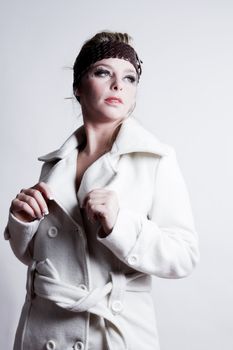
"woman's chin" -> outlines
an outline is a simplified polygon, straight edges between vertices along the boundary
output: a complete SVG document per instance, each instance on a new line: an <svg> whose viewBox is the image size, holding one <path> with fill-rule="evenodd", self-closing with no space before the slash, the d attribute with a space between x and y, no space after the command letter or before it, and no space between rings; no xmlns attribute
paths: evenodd
<svg viewBox="0 0 233 350"><path fill-rule="evenodd" d="M97 117L100 122L107 121L105 122L112 121L119 121L127 117L127 112L116 110L114 111L104 111L97 114L95 119L96 121Z"/></svg>

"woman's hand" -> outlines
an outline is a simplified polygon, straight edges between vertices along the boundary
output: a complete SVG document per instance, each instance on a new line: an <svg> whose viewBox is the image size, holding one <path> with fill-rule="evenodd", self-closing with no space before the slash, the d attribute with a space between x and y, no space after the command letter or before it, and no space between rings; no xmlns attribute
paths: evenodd
<svg viewBox="0 0 233 350"><path fill-rule="evenodd" d="M11 203L10 211L15 217L24 222L30 222L36 219L41 219L45 215L49 214L47 203L48 200L52 199L52 193L48 185L43 182L39 182L33 187L27 189L23 189L18 193L16 197Z"/></svg>
<svg viewBox="0 0 233 350"><path fill-rule="evenodd" d="M102 232L99 236L103 237L107 236L112 230L114 225L115 224L119 209L118 199L116 193L116 192L102 188L103 189L95 189L89 192L84 201L84 207L87 211L87 215L91 222L98 220L103 228L104 233Z"/></svg>

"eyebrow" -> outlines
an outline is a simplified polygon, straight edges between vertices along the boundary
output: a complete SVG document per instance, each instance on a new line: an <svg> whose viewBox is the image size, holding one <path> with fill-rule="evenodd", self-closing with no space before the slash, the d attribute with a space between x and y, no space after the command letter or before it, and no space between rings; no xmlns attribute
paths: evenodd
<svg viewBox="0 0 233 350"><path fill-rule="evenodd" d="M93 65L92 68L95 68L99 66L105 66L111 69L113 69L113 68L112 66L105 63L101 64L100 62L99 64ZM125 68L124 73L132 73L136 74L136 71L132 69L126 69Z"/></svg>
<svg viewBox="0 0 233 350"><path fill-rule="evenodd" d="M132 69L128 69L124 71L127 73L135 73L136 75L136 71Z"/></svg>

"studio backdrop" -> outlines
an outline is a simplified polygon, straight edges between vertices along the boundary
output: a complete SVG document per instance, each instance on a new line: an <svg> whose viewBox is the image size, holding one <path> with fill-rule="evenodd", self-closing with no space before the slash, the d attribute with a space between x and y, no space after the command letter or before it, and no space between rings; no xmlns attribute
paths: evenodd
<svg viewBox="0 0 233 350"><path fill-rule="evenodd" d="M126 32L133 36L136 48L143 62L143 72L139 86L138 98L134 116L162 141L175 147L179 164L188 187L197 231L200 239L201 261L190 277L177 280L153 278L153 295L161 346L161 350L231 350L233 345L233 275L232 271L233 261L232 247L233 243L232 205L233 191L232 181L233 177L232 153L233 147L232 99L233 93L233 2L226 0L175 0L116 1L58 1L0 0L0 32L1 40L0 71L1 125L0 130L1 188L0 289L1 311L0 334L0 349L11 350L15 332L25 295L26 267L16 259L3 235L7 220L10 203L20 189L32 186L38 181L41 163L36 158L56 148L82 123L79 106L72 97L72 65L82 43L98 31L107 30Z"/></svg>

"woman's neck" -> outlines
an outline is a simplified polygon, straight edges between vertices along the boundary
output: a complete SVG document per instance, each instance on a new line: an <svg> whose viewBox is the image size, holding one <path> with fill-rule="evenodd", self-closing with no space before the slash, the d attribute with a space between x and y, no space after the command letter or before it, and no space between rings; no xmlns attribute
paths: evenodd
<svg viewBox="0 0 233 350"><path fill-rule="evenodd" d="M83 152L88 156L92 156L104 153L110 150L112 146L112 142L111 142L114 136L113 136L115 133L115 138L118 131L117 125L119 124L119 120L111 122L104 123L94 122L86 120L84 120L84 125L86 137L86 141L85 145L82 149L82 153Z"/></svg>

